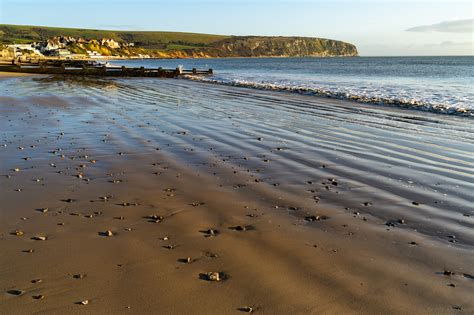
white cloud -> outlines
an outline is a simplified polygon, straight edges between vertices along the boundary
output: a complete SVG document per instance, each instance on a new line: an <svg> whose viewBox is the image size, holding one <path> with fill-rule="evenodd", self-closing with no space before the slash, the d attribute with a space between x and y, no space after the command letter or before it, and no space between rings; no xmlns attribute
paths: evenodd
<svg viewBox="0 0 474 315"><path fill-rule="evenodd" d="M457 33L474 33L474 19L466 19L464 20L446 21L430 25L426 25L414 27L406 30L412 32L434 32Z"/></svg>

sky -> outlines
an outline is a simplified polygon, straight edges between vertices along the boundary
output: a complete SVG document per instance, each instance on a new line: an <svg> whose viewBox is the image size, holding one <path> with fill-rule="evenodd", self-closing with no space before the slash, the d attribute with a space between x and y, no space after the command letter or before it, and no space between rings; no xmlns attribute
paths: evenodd
<svg viewBox="0 0 474 315"><path fill-rule="evenodd" d="M102 29L176 31L234 35L272 35L320 37L341 40L355 44L361 56L438 55L474 55L474 44L473 35L474 21L473 2L464 0L422 0L414 1L402 0L396 1L332 0L273 0L168 0L0 0L0 24L34 25Z"/></svg>

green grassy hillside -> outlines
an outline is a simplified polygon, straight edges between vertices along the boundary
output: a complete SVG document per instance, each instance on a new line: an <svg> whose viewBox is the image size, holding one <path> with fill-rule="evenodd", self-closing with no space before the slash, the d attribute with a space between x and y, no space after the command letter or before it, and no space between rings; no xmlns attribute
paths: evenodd
<svg viewBox="0 0 474 315"><path fill-rule="evenodd" d="M138 31L118 31L102 30L80 29L34 26L4 25L0 23L0 41L8 43L28 43L34 41L39 41L58 36L71 36L77 38L81 37L89 39L93 39L110 38L119 41L134 42L137 46L145 48L155 48L162 49L169 45L178 45L195 47L198 46L207 46L218 41L229 38L230 36L188 33L174 32Z"/></svg>
<svg viewBox="0 0 474 315"><path fill-rule="evenodd" d="M127 52L118 53L103 47L99 50L104 54L109 56L123 55L128 56L138 53L142 54L146 53L154 57L167 58L212 57L294 57L317 56L358 56L357 49L354 45L340 41L326 39L303 37L288 37L228 36L192 33L145 31L120 31L65 28L34 26L4 25L0 24L0 43L27 43L45 40L57 36L69 36L77 38L94 39L110 38L115 40L135 43L135 48Z"/></svg>

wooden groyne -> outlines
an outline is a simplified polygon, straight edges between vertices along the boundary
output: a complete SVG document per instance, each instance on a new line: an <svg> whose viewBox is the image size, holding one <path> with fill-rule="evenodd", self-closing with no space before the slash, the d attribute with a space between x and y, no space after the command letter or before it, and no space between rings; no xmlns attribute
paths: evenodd
<svg viewBox="0 0 474 315"><path fill-rule="evenodd" d="M213 75L213 69L203 70L199 70L195 68L188 70L180 68L173 69L155 68L115 66L88 61L69 61L51 60L49 61L43 61L32 63L25 63L13 62L9 64L0 64L0 72L32 73L37 74L51 74L68 75L91 76L135 77L150 77L173 78L185 75Z"/></svg>

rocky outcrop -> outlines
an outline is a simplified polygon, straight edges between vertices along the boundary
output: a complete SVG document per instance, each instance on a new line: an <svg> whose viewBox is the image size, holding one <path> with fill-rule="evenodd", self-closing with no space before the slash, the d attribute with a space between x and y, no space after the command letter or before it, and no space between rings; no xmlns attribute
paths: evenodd
<svg viewBox="0 0 474 315"><path fill-rule="evenodd" d="M358 52L356 46L345 42L333 40L316 38L292 37L261 37L253 36L251 37L233 37L220 41L214 43L207 47L179 50L157 51L153 54L162 58L201 58L224 57L325 57L348 56L358 56Z"/></svg>

